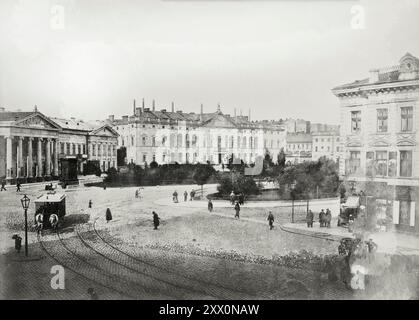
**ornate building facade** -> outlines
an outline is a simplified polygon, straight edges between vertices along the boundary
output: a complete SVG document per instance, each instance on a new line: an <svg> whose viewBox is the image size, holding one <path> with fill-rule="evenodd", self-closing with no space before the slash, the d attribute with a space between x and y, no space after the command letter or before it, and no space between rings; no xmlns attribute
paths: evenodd
<svg viewBox="0 0 419 320"><path fill-rule="evenodd" d="M117 134L106 122L87 123L80 120L49 118L36 110L32 112L12 112L1 109L0 114L0 179L11 181L18 179L25 181L49 179L60 175L60 159L71 158L80 158L79 171L83 173L83 165L88 161L94 160L99 161L102 171L106 171L110 166L116 166L116 156Z"/></svg>
<svg viewBox="0 0 419 320"><path fill-rule="evenodd" d="M419 59L408 53L400 59L398 65L388 68L371 70L369 78L336 87L332 91L340 100L341 135L343 154L340 165L340 173L347 183L353 190L366 192L368 199L367 215L373 216L384 229L388 227L404 231L419 233L419 168Z"/></svg>
<svg viewBox="0 0 419 320"><path fill-rule="evenodd" d="M268 151L275 162L281 149L285 143L285 134L284 127L280 124L268 121L250 121L248 116L223 114L219 105L216 112L204 113L202 104L200 113L186 113L179 110L175 112L173 103L171 113L165 109L157 111L153 105L153 109L145 108L143 101L143 106L139 108L134 107L134 114L130 116L124 116L119 120L110 115L108 122L119 133L118 146L126 150L126 158L125 163L135 163L141 165L155 161L160 164L177 163L198 163L226 164L231 156L242 160L246 163L253 163L257 156L264 156Z"/></svg>

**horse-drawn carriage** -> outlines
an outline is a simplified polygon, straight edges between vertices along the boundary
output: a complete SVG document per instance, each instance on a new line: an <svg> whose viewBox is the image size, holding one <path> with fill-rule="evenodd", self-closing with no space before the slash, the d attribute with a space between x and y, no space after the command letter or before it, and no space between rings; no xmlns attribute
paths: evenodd
<svg viewBox="0 0 419 320"><path fill-rule="evenodd" d="M56 223L64 217L66 213L66 196L67 195L53 192L49 192L38 197L35 201L35 224L40 225L38 224L42 223L42 229L50 228L55 227L54 223L54 219L50 219L52 215L57 215L57 219ZM37 216L40 221L37 221Z"/></svg>

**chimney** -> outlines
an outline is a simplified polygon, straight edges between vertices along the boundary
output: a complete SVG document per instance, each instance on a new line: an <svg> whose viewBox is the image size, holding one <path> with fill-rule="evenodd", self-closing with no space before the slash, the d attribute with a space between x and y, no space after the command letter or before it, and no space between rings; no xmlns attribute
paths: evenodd
<svg viewBox="0 0 419 320"><path fill-rule="evenodd" d="M136 115L136 101L134 98L133 103L133 115Z"/></svg>
<svg viewBox="0 0 419 320"><path fill-rule="evenodd" d="M114 115L109 115L108 120L112 122L114 122Z"/></svg>
<svg viewBox="0 0 419 320"><path fill-rule="evenodd" d="M237 117L236 108L234 108L234 119L237 120Z"/></svg>
<svg viewBox="0 0 419 320"><path fill-rule="evenodd" d="M220 103L218 103L217 108L217 112L220 113L221 111L220 107Z"/></svg>
<svg viewBox="0 0 419 320"><path fill-rule="evenodd" d="M200 120L202 123L203 119L203 105L201 102L200 111Z"/></svg>
<svg viewBox="0 0 419 320"><path fill-rule="evenodd" d="M174 107L174 103L172 100L171 107L171 112L174 113L175 111Z"/></svg>
<svg viewBox="0 0 419 320"><path fill-rule="evenodd" d="M152 110L154 113L155 109L155 101L153 98L152 105Z"/></svg>
<svg viewBox="0 0 419 320"><path fill-rule="evenodd" d="M38 112L37 105L35 105L34 108L34 112Z"/></svg>
<svg viewBox="0 0 419 320"><path fill-rule="evenodd" d="M251 118L251 110L249 107L248 115L248 119L250 122Z"/></svg>
<svg viewBox="0 0 419 320"><path fill-rule="evenodd" d="M145 108L145 102L143 97L142 99L142 108L143 112Z"/></svg>
<svg viewBox="0 0 419 320"><path fill-rule="evenodd" d="M370 72L370 76L369 81L370 83L374 83L378 82L379 78L379 70L377 69L371 69Z"/></svg>

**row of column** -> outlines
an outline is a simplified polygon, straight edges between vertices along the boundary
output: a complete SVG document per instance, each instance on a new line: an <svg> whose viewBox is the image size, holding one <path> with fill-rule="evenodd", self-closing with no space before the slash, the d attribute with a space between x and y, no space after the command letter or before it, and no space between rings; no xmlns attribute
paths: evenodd
<svg viewBox="0 0 419 320"><path fill-rule="evenodd" d="M53 175L58 176L58 139L36 137L6 136L6 179L20 178L25 177L33 177L33 167L34 163L33 150L33 143L36 138L37 142L37 150L36 165L37 169L36 174L37 177L50 176L52 171ZM13 173L13 139L17 137L16 162L16 173ZM26 172L22 172L25 165L23 155L23 143L26 138L28 146L27 157ZM42 163L43 152L42 143L44 140L46 144L45 157L45 174L43 171L43 161ZM53 159L51 159L51 154L53 154Z"/></svg>
<svg viewBox="0 0 419 320"><path fill-rule="evenodd" d="M98 142L100 143L90 143L90 147L89 154L90 157L111 157L116 156L116 150L114 150L114 146L116 146L115 144L103 142ZM110 149L108 148L111 147Z"/></svg>

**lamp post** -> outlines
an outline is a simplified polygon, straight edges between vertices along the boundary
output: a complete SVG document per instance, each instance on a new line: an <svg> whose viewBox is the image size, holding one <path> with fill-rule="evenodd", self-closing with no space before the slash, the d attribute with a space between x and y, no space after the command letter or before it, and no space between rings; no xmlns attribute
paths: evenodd
<svg viewBox="0 0 419 320"><path fill-rule="evenodd" d="M29 207L30 201L29 197L25 194L23 198L21 199L21 203L24 210L25 220L25 255L27 258L28 254L28 244L27 231L28 227L27 222L27 211Z"/></svg>

